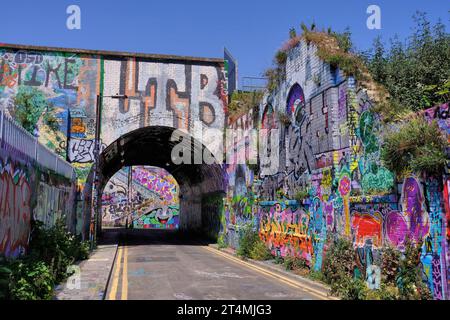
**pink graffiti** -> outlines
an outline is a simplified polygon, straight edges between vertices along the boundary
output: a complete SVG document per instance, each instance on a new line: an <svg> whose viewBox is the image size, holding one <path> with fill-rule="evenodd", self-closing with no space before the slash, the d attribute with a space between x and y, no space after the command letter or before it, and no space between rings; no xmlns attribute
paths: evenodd
<svg viewBox="0 0 450 320"><path fill-rule="evenodd" d="M403 212L393 211L388 214L386 218L386 233L391 243L397 247L403 244L408 235L413 241L417 242L423 239L428 234L430 226L428 218L428 214L424 208L424 197L418 181L413 177L409 177L404 180L402 195L402 200Z"/></svg>
<svg viewBox="0 0 450 320"><path fill-rule="evenodd" d="M163 172L155 172L147 170L141 169L136 169L133 174L133 179L143 186L158 193L164 200L169 201L173 201L176 193L177 186L169 180L164 174Z"/></svg>
<svg viewBox="0 0 450 320"><path fill-rule="evenodd" d="M343 176L341 180L340 179L339 187L339 191L342 196L345 196L350 192L351 184L350 178L347 176Z"/></svg>

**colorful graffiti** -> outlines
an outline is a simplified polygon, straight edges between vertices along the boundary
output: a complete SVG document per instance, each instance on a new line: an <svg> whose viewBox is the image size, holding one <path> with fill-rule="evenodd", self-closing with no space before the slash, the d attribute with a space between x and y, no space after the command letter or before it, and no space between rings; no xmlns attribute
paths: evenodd
<svg viewBox="0 0 450 320"><path fill-rule="evenodd" d="M260 222L259 229L260 237L267 245L274 255L283 257L290 256L298 256L307 259L310 263L314 254L313 247L313 237L311 237L309 216L306 212L295 205L287 205L284 203L268 202L261 205L261 209L258 214L258 218Z"/></svg>
<svg viewBox="0 0 450 320"><path fill-rule="evenodd" d="M398 182L392 172L385 168L381 160L381 148L383 136L381 122L367 91L351 76L335 87L319 89L305 71L297 72L297 66L315 63L316 56L301 53L288 60L286 79L274 93L266 95L260 105L260 125L262 129L280 129L279 143L281 147L279 153L280 164L277 172L266 173L267 163L261 162L259 176L255 176L252 183L231 183L233 189L229 191L225 208L223 228L227 233L225 239L237 247L239 227L246 223L256 223L260 236L274 255L303 257L309 262L312 269L320 271L327 248L327 238L343 237L352 240L355 250L354 275L365 280L371 289L380 288L381 256L384 246L392 246L402 252L407 238L423 244L421 262L423 269L423 278L427 281L435 299L448 299L448 288L450 272L449 232L450 212L448 168L444 180L411 174ZM428 109L421 114L430 122L437 121L441 131L449 137L448 104ZM245 190L255 190L256 202L247 204L248 217L238 211L247 194ZM240 176L247 176L246 169L229 166L229 174L236 182ZM236 193L242 194L243 198L236 198Z"/></svg>
<svg viewBox="0 0 450 320"><path fill-rule="evenodd" d="M12 162L8 160L4 162L0 158L0 252L9 257L16 257L25 253L28 243L30 228L30 224L32 212L32 206L31 202L32 198L32 183L27 169L17 163Z"/></svg>
<svg viewBox="0 0 450 320"><path fill-rule="evenodd" d="M134 228L157 229L176 229L179 225L179 188L175 179L166 170L159 168L147 166L137 166L132 168L131 180L129 182L130 167L124 168L115 174L110 180L106 186L102 196L102 212L103 226L125 225L127 223L132 224ZM130 184L131 192L129 189Z"/></svg>
<svg viewBox="0 0 450 320"><path fill-rule="evenodd" d="M179 225L179 205L174 205L172 206L164 206L157 208L153 210L147 214L142 215L137 219L133 221L133 228L152 229L178 229Z"/></svg>

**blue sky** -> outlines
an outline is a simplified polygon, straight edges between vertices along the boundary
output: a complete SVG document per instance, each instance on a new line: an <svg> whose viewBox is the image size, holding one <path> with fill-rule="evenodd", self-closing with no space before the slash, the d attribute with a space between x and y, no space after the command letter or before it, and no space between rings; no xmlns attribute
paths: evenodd
<svg viewBox="0 0 450 320"><path fill-rule="evenodd" d="M403 38L410 33L413 24L412 15L418 10L427 12L430 20L434 23L439 18L449 27L449 2L441 0L310 0L292 0L287 1L277 0L230 0L226 1L204 0L158 0L128 0L124 1L88 0L22 0L18 1L2 1L2 16L0 32L0 42L9 43L80 48L198 56L207 57L223 57L223 46L227 47L239 62L239 76L260 76L264 69L270 66L274 54L288 36L289 28L294 27L298 30L302 20L309 25L313 20L319 28L331 26L334 30L341 31L349 26L353 34L354 41L358 49L367 49L377 35L381 34L385 40L396 34ZM382 30L369 30L366 26L367 15L366 10L370 4L380 5L382 16ZM66 8L72 4L80 5L82 30L67 30L66 25Z"/></svg>

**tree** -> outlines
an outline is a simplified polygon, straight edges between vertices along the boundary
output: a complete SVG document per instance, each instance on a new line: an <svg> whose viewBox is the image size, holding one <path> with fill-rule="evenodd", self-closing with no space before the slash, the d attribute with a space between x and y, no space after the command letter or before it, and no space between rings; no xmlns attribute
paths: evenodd
<svg viewBox="0 0 450 320"><path fill-rule="evenodd" d="M17 121L29 132L33 134L35 128L40 117L44 111L48 108L48 104L46 99L43 93L35 88L31 87L20 86L17 94L14 101L15 103L15 108L13 112L13 115L16 121Z"/></svg>
<svg viewBox="0 0 450 320"><path fill-rule="evenodd" d="M55 132L55 131L59 130L59 123L53 112L53 108L49 105L43 92L37 89L32 87L20 86L17 94L15 98L15 107L12 113L14 118L29 132L33 134L39 120L43 115L43 122L48 125L51 130Z"/></svg>
<svg viewBox="0 0 450 320"><path fill-rule="evenodd" d="M375 80L385 86L389 93L392 100L411 111L416 111L446 102L448 98L448 84L450 80L450 36L446 32L444 24L440 21L433 25L428 21L425 13L417 12L413 17L416 25L411 36L404 42L400 41L398 37L391 39L389 48L385 47L380 38L376 38L370 52L361 54L365 57L370 72Z"/></svg>

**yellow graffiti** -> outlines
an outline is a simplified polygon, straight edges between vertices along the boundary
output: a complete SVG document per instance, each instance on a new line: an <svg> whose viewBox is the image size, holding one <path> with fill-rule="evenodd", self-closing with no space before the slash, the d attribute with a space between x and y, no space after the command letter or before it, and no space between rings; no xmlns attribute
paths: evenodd
<svg viewBox="0 0 450 320"><path fill-rule="evenodd" d="M344 196L343 200L345 219L345 234L346 236L350 236L351 234L350 217L349 206L349 201L348 196Z"/></svg>

